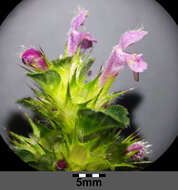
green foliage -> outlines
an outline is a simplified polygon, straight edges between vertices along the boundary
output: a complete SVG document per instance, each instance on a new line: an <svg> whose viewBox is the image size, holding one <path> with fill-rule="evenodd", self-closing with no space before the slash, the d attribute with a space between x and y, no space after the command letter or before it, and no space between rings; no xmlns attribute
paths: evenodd
<svg viewBox="0 0 178 190"><path fill-rule="evenodd" d="M127 147L138 140L131 136L122 140L120 129L128 128L129 122L128 113L127 109L119 105L111 105L111 100L119 95L123 95L126 91L108 94L109 88L111 84L106 85L103 89L99 86L99 82L100 72L93 80L86 82L88 71L94 62L89 53L85 58L83 54L80 54L80 48L74 57L67 57L67 53L64 57L54 61L48 61L43 51L43 55L48 65L48 71L34 71L25 68L29 77L36 82L38 89L31 88L35 96L18 100L18 103L23 105L40 115L40 119L33 121L26 115L29 122L32 128L33 132L28 138L16 134L12 132L11 133L15 153L22 159L33 167L39 170L48 170L55 171L57 161L61 160L65 160L68 166L65 171L92 171L115 170L116 167L134 167L134 164L128 162L128 158L132 156L135 152L131 154L124 154Z"/></svg>
<svg viewBox="0 0 178 190"><path fill-rule="evenodd" d="M115 120L121 123L126 127L129 125L129 118L127 117L128 113L127 109L122 106L118 105L112 105L103 110L103 112L107 115L111 117Z"/></svg>
<svg viewBox="0 0 178 190"><path fill-rule="evenodd" d="M112 114L105 114L105 112L96 112L92 110L88 109L81 109L83 110L79 110L78 115L78 126L80 126L80 129L83 134L86 135L97 132L103 130L115 128L123 128L126 126L120 120L113 117L112 118Z"/></svg>

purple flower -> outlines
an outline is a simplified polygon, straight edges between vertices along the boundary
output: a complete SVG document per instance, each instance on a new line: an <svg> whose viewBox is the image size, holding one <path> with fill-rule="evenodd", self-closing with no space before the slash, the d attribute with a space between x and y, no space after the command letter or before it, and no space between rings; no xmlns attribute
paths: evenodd
<svg viewBox="0 0 178 190"><path fill-rule="evenodd" d="M63 170L67 168L67 164L65 160L59 160L56 164L56 170Z"/></svg>
<svg viewBox="0 0 178 190"><path fill-rule="evenodd" d="M143 161L146 156L146 155L150 153L148 149L151 145L150 145L146 142L141 141L134 143L127 148L125 152L127 154L134 152L137 152L132 156L130 157L128 161Z"/></svg>
<svg viewBox="0 0 178 190"><path fill-rule="evenodd" d="M114 47L110 57L104 70L100 78L100 84L102 88L107 82L108 82L114 78L123 70L126 65L128 65L133 72L137 73L144 72L147 68L147 63L143 61L142 56L143 58L143 54L130 54L125 51L127 47L141 40L148 32L141 30L137 30L133 31L130 31L124 34L121 39L119 44ZM135 75L135 79L136 77L138 81L138 75L137 78L135 73Z"/></svg>
<svg viewBox="0 0 178 190"><path fill-rule="evenodd" d="M72 26L69 34L68 45L68 54L69 56L73 56L76 52L78 48L79 47L84 50L85 50L92 47L93 45L93 43L97 43L97 41L93 39L91 35L88 33L79 32L79 27L83 25L84 25L85 20L88 15L88 11L84 10L82 11L81 11L79 15L72 20Z"/></svg>
<svg viewBox="0 0 178 190"><path fill-rule="evenodd" d="M24 64L37 69L45 71L48 70L47 64L46 63L41 52L35 49L32 48L27 50L23 53L22 58L22 60Z"/></svg>
<svg viewBox="0 0 178 190"><path fill-rule="evenodd" d="M78 30L81 25L84 25L84 23L86 19L86 18L88 15L88 11L86 10L82 10L84 11L81 11L79 15L74 18L73 17L72 24L72 29L74 30Z"/></svg>

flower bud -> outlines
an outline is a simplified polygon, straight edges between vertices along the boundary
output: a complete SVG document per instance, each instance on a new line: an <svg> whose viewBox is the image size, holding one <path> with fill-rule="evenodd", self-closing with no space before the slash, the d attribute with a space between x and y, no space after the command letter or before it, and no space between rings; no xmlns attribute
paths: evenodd
<svg viewBox="0 0 178 190"><path fill-rule="evenodd" d="M132 152L137 152L134 155L129 158L129 161L143 161L146 156L146 155L150 153L148 150L148 149L151 145L146 142L139 141L139 142L134 143L127 148L125 152L127 154L131 153Z"/></svg>
<svg viewBox="0 0 178 190"><path fill-rule="evenodd" d="M22 60L24 64L33 68L34 68L45 71L48 70L47 64L46 63L41 52L35 49L32 48L27 50L23 53L22 58Z"/></svg>
<svg viewBox="0 0 178 190"><path fill-rule="evenodd" d="M63 170L67 168L67 164L65 160L59 160L56 164L56 170L60 170L58 171Z"/></svg>

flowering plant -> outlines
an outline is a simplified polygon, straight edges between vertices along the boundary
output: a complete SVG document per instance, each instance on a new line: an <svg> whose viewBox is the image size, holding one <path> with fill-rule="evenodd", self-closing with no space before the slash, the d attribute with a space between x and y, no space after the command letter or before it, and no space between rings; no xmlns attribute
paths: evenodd
<svg viewBox="0 0 178 190"><path fill-rule="evenodd" d="M90 58L92 46L98 42L88 33L80 32L79 29L84 23L89 11L83 10L73 19L66 46L64 56L52 61L48 60L43 50L39 50L32 48L25 51L22 56L22 60L25 65L27 76L36 82L38 88L31 88L35 96L18 100L18 103L22 104L41 116L34 121L26 114L29 122L34 132L28 138L14 133L10 132L14 150L22 159L30 165L38 170L63 171L96 171L113 170L124 168L137 167L137 164L144 163L148 154L147 149L149 145L137 138L132 134L124 139L122 132L129 124L128 112L126 108L120 105L115 105L113 99L124 94L130 90L109 93L109 90L114 80L127 64L134 73L135 80L139 80L139 73L147 69L147 65L142 58L143 54L130 54L125 51L128 46L141 40L147 33L141 29L127 32L122 37L119 44L114 47L110 57L104 69L101 69L98 74L93 80L86 82L87 76L91 66L94 62L94 59Z"/></svg>

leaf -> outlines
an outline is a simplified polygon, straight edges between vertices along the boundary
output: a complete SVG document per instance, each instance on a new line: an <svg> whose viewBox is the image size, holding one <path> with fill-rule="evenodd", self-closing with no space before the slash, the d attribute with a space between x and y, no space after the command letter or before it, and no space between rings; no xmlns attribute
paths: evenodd
<svg viewBox="0 0 178 190"><path fill-rule="evenodd" d="M85 134L83 135L88 135L92 133L97 132L97 131L102 130L114 128L124 128L124 125L121 123L120 123L104 113L100 112L96 112L90 109L82 109L78 111L78 126L77 126L80 131L81 129L81 133Z"/></svg>
<svg viewBox="0 0 178 190"><path fill-rule="evenodd" d="M54 155L55 157L55 155L51 153L47 153L49 154L46 154L42 156L35 162L30 163L31 166L41 171L53 171L55 170L53 162L55 159Z"/></svg>
<svg viewBox="0 0 178 190"><path fill-rule="evenodd" d="M129 124L129 119L127 115L128 115L128 112L126 108L122 106L118 105L112 105L108 107L101 112L103 112L107 115L108 115L114 119L115 120L124 124L124 125L126 128Z"/></svg>
<svg viewBox="0 0 178 190"><path fill-rule="evenodd" d="M64 57L66 58L59 59L52 62L53 63L53 67L57 69L60 67L64 67L67 63L67 65L70 64L71 64L72 58L73 57Z"/></svg>
<svg viewBox="0 0 178 190"><path fill-rule="evenodd" d="M115 164L114 167L125 167L133 168L137 167L133 165L128 163L122 163L118 164Z"/></svg>
<svg viewBox="0 0 178 190"><path fill-rule="evenodd" d="M111 166L109 162L107 160L101 159L100 158L96 159L94 157L93 161L91 160L86 166L86 171L107 171L109 170Z"/></svg>
<svg viewBox="0 0 178 190"><path fill-rule="evenodd" d="M29 138L27 138L16 134L12 132L10 132L10 135L16 139L17 140L11 140L11 141L15 146L17 148L20 150L26 150L34 154L36 154L36 150L35 149L32 145L36 143L34 140L35 139Z"/></svg>
<svg viewBox="0 0 178 190"><path fill-rule="evenodd" d="M46 148L50 148L53 147L53 146L55 143L60 142L62 141L62 137L60 135L59 131L53 130L41 125L39 125L40 133L40 138L39 143Z"/></svg>
<svg viewBox="0 0 178 190"><path fill-rule="evenodd" d="M25 162L31 162L36 161L36 159L34 155L30 152L26 150L15 149L14 152Z"/></svg>
<svg viewBox="0 0 178 190"><path fill-rule="evenodd" d="M96 97L99 92L101 89L101 87L100 89L98 82L99 84L99 76L101 75L99 75L93 80L92 80L84 85L83 88L85 93L84 93L86 100L92 99L92 98Z"/></svg>
<svg viewBox="0 0 178 190"><path fill-rule="evenodd" d="M127 147L127 144L123 144L113 143L115 144L111 144L108 149L107 152L107 158L111 163L115 164L119 164L125 161L125 151Z"/></svg>
<svg viewBox="0 0 178 190"><path fill-rule="evenodd" d="M25 115L27 118L33 130L33 134L36 138L40 138L40 131L36 125L31 119L28 115L29 114L25 114Z"/></svg>
<svg viewBox="0 0 178 190"><path fill-rule="evenodd" d="M99 102L98 106L102 106L107 103L109 103L114 99L127 93L133 90L135 88L130 88L128 89L123 91L115 92L112 93L108 95L108 94L103 96Z"/></svg>
<svg viewBox="0 0 178 190"><path fill-rule="evenodd" d="M56 90L60 83L60 79L61 81L59 74L54 70L50 70L46 72L37 73L33 74L30 73L26 75L30 77L34 80L39 84L40 84L40 85L44 90L52 92Z"/></svg>
<svg viewBox="0 0 178 190"><path fill-rule="evenodd" d="M29 108L33 109L34 107L34 106L31 102L32 98L30 97L26 97L28 98L25 98L17 100L16 104L17 103L20 104L28 108Z"/></svg>

